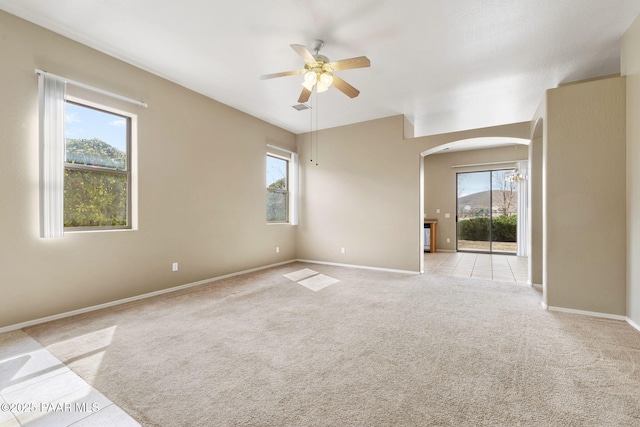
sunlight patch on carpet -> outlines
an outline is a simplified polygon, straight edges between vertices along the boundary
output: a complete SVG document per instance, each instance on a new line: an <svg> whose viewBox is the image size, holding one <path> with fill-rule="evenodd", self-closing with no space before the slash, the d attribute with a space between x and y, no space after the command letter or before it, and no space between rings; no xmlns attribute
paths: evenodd
<svg viewBox="0 0 640 427"><path fill-rule="evenodd" d="M316 292L333 284L338 282L339 280L319 273L310 269L304 269L284 275L287 278L315 292Z"/></svg>
<svg viewBox="0 0 640 427"><path fill-rule="evenodd" d="M92 384L99 372L102 360L114 337L117 327L115 325L110 327L98 330L49 345L47 349L57 355L66 364L70 366L78 364L84 368L79 368L86 381Z"/></svg>
<svg viewBox="0 0 640 427"><path fill-rule="evenodd" d="M316 292L326 287L338 282L340 280L321 274L316 275L298 282L300 284L315 292Z"/></svg>
<svg viewBox="0 0 640 427"><path fill-rule="evenodd" d="M307 268L300 270L287 274L283 275L293 281L297 282L301 280L305 279L318 274L319 273L315 271Z"/></svg>

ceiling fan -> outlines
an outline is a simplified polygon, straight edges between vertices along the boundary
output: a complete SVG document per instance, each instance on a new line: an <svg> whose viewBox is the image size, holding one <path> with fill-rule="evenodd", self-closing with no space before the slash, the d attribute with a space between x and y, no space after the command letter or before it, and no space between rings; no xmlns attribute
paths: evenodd
<svg viewBox="0 0 640 427"><path fill-rule="evenodd" d="M333 73L336 71L358 68L370 67L370 60L364 56L357 57L331 62L326 56L319 54L320 49L324 46L323 40L314 40L312 43L313 55L304 45L294 44L290 45L297 54L305 61L304 69L264 75L259 78L264 79L268 79L293 75L304 74L303 90L297 102L303 103L307 102L311 94L315 86L317 92L324 92L332 85L351 98L357 97L361 92Z"/></svg>

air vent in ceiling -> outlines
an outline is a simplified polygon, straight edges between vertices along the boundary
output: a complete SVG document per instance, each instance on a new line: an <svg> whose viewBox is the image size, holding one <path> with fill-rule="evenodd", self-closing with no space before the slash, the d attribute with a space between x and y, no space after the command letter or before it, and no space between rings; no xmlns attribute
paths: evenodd
<svg viewBox="0 0 640 427"><path fill-rule="evenodd" d="M304 110L312 108L306 104L302 103L291 106L298 111L302 111Z"/></svg>

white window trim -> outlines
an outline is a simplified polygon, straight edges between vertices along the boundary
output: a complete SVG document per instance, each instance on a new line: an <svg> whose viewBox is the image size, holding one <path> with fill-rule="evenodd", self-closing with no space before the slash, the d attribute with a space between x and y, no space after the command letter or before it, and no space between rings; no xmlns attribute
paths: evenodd
<svg viewBox="0 0 640 427"><path fill-rule="evenodd" d="M273 189L266 187L266 192L285 193L287 196L287 216L285 221L268 221L267 219L267 224L273 225L290 224L290 216L291 212L290 205L291 196L290 185L290 159L284 156L268 152L265 158L268 163L268 158L270 157L281 160L286 162L287 166L286 187L285 191Z"/></svg>
<svg viewBox="0 0 640 427"><path fill-rule="evenodd" d="M138 230L138 197L137 190L138 186L137 169L137 116L129 111L125 111L101 104L97 104L85 99L74 98L66 94L66 88L67 84L83 89L93 93L140 106L147 107L146 103L129 98L53 74L39 69L35 69L39 83L39 116L40 162L40 236L44 238L63 237L65 232L64 225L64 165L65 161L64 150L65 141L64 126L64 103L66 99L72 100L79 103L123 115L131 118L130 165L131 170L129 197L130 209L129 228L121 228L77 229L72 232L93 232L133 230Z"/></svg>
<svg viewBox="0 0 640 427"><path fill-rule="evenodd" d="M287 185L289 194L289 213L287 222L267 222L268 225L279 225L283 224L292 225L299 225L299 197L300 193L299 188L299 169L298 154L290 150L273 145L267 144L268 149L266 155L282 159L288 161L288 181ZM288 158L272 151L275 150L289 154Z"/></svg>
<svg viewBox="0 0 640 427"><path fill-rule="evenodd" d="M138 185L137 162L137 115L126 110L116 108L75 96L70 95L66 95L64 100L85 106L126 117L130 119L130 132L127 155L129 172L128 181L128 223L127 227L111 227L107 226L99 227L78 227L64 228L64 233L129 231L138 229ZM63 171L66 163L63 161Z"/></svg>

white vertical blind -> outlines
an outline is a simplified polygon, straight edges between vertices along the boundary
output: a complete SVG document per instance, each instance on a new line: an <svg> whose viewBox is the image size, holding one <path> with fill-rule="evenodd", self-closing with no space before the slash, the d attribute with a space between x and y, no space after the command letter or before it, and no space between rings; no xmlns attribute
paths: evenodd
<svg viewBox="0 0 640 427"><path fill-rule="evenodd" d="M290 225L298 225L299 217L298 219L299 203L299 184L298 161L298 154L291 152L290 165L290 190L289 188L290 195Z"/></svg>
<svg viewBox="0 0 640 427"><path fill-rule="evenodd" d="M528 226L529 222L528 211L529 200L528 181L528 161L521 161L517 163L518 170L527 177L527 179L518 181L518 206L517 229L517 256L528 256L528 242L529 238L528 233Z"/></svg>
<svg viewBox="0 0 640 427"><path fill-rule="evenodd" d="M41 237L46 238L62 237L64 229L63 216L65 143L64 122L65 107L64 109L66 85L64 81L50 77L43 73L39 75L39 116L40 150L40 169L41 229Z"/></svg>

